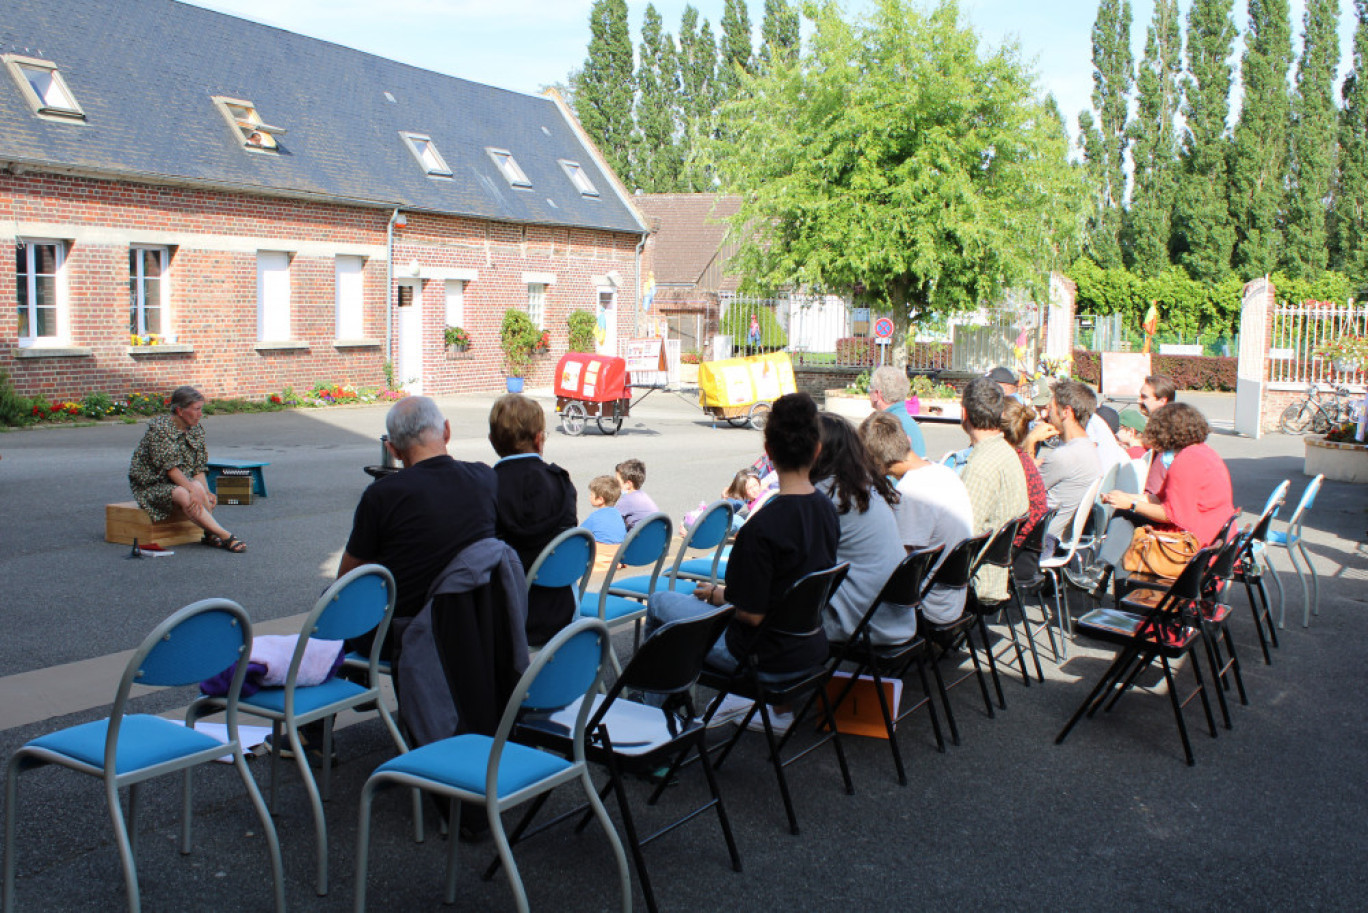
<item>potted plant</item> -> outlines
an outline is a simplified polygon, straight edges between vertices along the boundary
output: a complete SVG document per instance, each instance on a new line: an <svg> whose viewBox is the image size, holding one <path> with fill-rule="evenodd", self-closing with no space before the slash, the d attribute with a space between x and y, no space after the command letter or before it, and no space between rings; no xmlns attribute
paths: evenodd
<svg viewBox="0 0 1368 913"><path fill-rule="evenodd" d="M504 312L500 334L500 345L503 352L507 378L506 386L509 392L522 392L526 371L531 362L533 352L543 337L543 332L539 331L524 311L510 308Z"/></svg>
<svg viewBox="0 0 1368 913"><path fill-rule="evenodd" d="M447 326L444 331L444 339L446 347L457 353L466 352L470 345L470 336L463 328L456 326Z"/></svg>
<svg viewBox="0 0 1368 913"><path fill-rule="evenodd" d="M550 342L549 331L542 331L533 348L533 354L540 355L547 354L550 350Z"/></svg>
<svg viewBox="0 0 1368 913"><path fill-rule="evenodd" d="M697 384L699 368L702 360L702 352L696 348L680 353L680 384L691 385Z"/></svg>
<svg viewBox="0 0 1368 913"><path fill-rule="evenodd" d="M1368 362L1368 337L1347 335L1338 337L1322 344L1315 350L1315 354L1331 361L1336 371L1352 373Z"/></svg>
<svg viewBox="0 0 1368 913"><path fill-rule="evenodd" d="M596 349L596 333L598 329L597 319L592 311L585 310L574 310L567 316L568 338L567 351L582 353L594 353Z"/></svg>

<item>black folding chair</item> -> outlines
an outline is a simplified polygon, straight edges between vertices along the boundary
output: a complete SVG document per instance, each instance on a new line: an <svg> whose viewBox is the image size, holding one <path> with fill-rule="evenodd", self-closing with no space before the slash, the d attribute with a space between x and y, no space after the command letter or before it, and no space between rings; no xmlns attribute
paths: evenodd
<svg viewBox="0 0 1368 913"><path fill-rule="evenodd" d="M741 862L711 764L704 746L705 726L695 713L690 694L708 652L724 630L734 611L730 606L693 618L666 623L645 640L606 694L596 696L587 728L587 759L607 767L610 778L600 791L600 800L612 791L616 796L633 861L650 912L656 913L657 905L642 851L644 846L709 810L715 809L734 871L741 872ZM639 837L624 781L624 774L652 775L669 767L647 804L654 805L684 759L692 753L701 764L710 794L710 800L644 838ZM573 726L580 706L578 702L550 715L527 715L520 719L513 735L517 741L569 755L573 752ZM529 830L531 823L550 794L536 799L510 836L514 844L578 815L577 833L590 823L592 813L586 804ZM643 703L629 697L638 691L667 696L661 707ZM485 873L486 880L492 877L499 864L497 857Z"/></svg>
<svg viewBox="0 0 1368 913"><path fill-rule="evenodd" d="M1288 483L1285 479L1271 495L1262 513L1242 540L1240 552L1236 558L1233 578L1244 586L1250 607L1265 664L1271 665L1270 645L1275 648L1279 647L1276 629L1272 619L1267 589L1264 584L1263 573L1266 567L1276 575L1266 563L1266 543L1273 520L1284 504Z"/></svg>
<svg viewBox="0 0 1368 913"><path fill-rule="evenodd" d="M986 681L978 655L970 634L978 622L978 617L971 609L966 598L965 610L957 620L942 623L930 621L918 611L918 628L926 639L941 649L942 656L964 646L969 654L972 664L972 671L966 672L947 685L941 673L938 659L933 659L931 666L950 730L952 744L960 745L958 729L949 700L948 691L973 676L977 678L987 715L993 718L994 712ZM993 534L987 532L962 541L951 549L934 571L927 592L939 587L967 590L979 557Z"/></svg>
<svg viewBox="0 0 1368 913"><path fill-rule="evenodd" d="M1013 550L1009 581L1020 612L1023 637L1032 655L1038 681L1044 683L1043 674L1038 651L1040 630L1045 631L1055 664L1060 663L1060 648L1050 624L1050 610L1045 603L1045 589L1052 584L1052 578L1040 570L1039 561L1044 549L1044 542L1049 526L1058 511L1051 509L1045 513L1020 543ZM1043 619L1040 625L1033 627L1025 608L1026 595L1036 597ZM1009 614L1005 612L1014 641L1017 636L1016 627Z"/></svg>
<svg viewBox="0 0 1368 913"><path fill-rule="evenodd" d="M1056 744L1062 743L1072 729L1085 715L1091 719L1099 708L1110 711L1120 697L1134 685L1138 676L1156 660L1160 661L1188 766L1195 763L1182 709L1196 696L1200 696L1212 738L1216 738L1216 727L1200 667L1196 642L1204 639L1201 625L1192 623L1214 558L1219 549L1209 547L1198 552L1153 607L1140 614L1113 609L1097 609L1078 620L1077 631L1121 647L1110 666L1055 739ZM1170 661L1184 656L1188 657L1196 682L1194 691L1180 699Z"/></svg>
<svg viewBox="0 0 1368 913"><path fill-rule="evenodd" d="M1025 685L1029 687L1029 676L1020 642L1013 636L1000 653L994 650L987 622L987 617L1005 613L1015 596L1010 586L1010 567L1014 553L1014 541L1021 526L1029 517L1021 516L1004 523L993 535L978 556L971 574L971 583L966 609L974 612L977 619L977 628L987 660L997 696L999 709L1005 709L1005 701L997 668L997 658L1013 649ZM1002 568L1009 578L1008 597L1003 600L985 600L978 594L976 580L979 574L986 567Z"/></svg>
<svg viewBox="0 0 1368 913"><path fill-rule="evenodd" d="M718 691L718 695L705 716L705 724L710 720L726 695L733 694L753 700L753 705L745 714L736 733L722 748L716 764L719 769L747 729L750 720L759 713L792 835L800 833L784 769L827 742L833 743L847 794L855 793L844 751L825 689L832 670L823 662L778 680L768 679L753 649L747 649L739 658L739 667L734 671L715 669L705 665L699 679L700 683ZM751 643L756 644L770 631L793 637L810 638L825 637L821 616L831 596L849 571L846 563L832 568L807 574L792 585L778 607L767 613L752 634ZM781 738L776 736L769 710L770 705L792 704L815 692L823 712L818 724L827 728L813 744L784 760L780 752L798 728L797 718Z"/></svg>
<svg viewBox="0 0 1368 913"><path fill-rule="evenodd" d="M923 596L934 566L943 552L942 546L909 554L894 570L847 640L830 644L833 670L839 670L842 665L852 664L851 677L832 703L833 714L844 703L861 677L867 674L872 678L900 785L907 785L907 778L895 733L896 724L923 706L927 707L939 752L945 752L945 745L925 669L927 646L925 639L918 634L898 644L874 644L870 634L871 622L879 612L905 611L912 614ZM883 686L884 679L900 680L913 664L917 668L923 697L906 710L889 706ZM808 700L809 708L815 699L815 695ZM795 726L803 714L795 716Z"/></svg>

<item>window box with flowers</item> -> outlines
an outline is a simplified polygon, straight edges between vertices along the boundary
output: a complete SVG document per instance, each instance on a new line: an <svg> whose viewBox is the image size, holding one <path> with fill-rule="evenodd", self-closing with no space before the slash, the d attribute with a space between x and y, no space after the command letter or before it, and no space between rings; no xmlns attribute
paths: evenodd
<svg viewBox="0 0 1368 913"><path fill-rule="evenodd" d="M1338 337L1319 346L1314 353L1324 359L1331 361L1336 371L1347 373L1352 373L1368 365L1368 337L1348 335Z"/></svg>
<svg viewBox="0 0 1368 913"><path fill-rule="evenodd" d="M532 351L534 355L544 355L550 353L550 342L549 331L543 331Z"/></svg>
<svg viewBox="0 0 1368 913"><path fill-rule="evenodd" d="M448 350L457 354L467 352L472 342L469 333L459 326L447 326L444 331L444 343Z"/></svg>
<svg viewBox="0 0 1368 913"><path fill-rule="evenodd" d="M176 336L151 333L145 334L131 334L129 338L129 344L126 350L127 354L134 356L150 356L192 354L194 350L190 344L178 344Z"/></svg>

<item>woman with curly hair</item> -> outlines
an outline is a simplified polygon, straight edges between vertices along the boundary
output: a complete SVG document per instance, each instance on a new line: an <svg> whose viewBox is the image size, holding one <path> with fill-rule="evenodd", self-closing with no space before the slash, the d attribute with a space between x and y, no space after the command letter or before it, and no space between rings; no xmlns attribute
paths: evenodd
<svg viewBox="0 0 1368 913"><path fill-rule="evenodd" d="M892 506L899 497L883 472L877 468L851 422L837 414L823 412L819 414L821 450L808 475L818 491L825 493L837 507L840 531L835 561L850 563L846 580L832 596L824 614L824 627L829 638L848 641L866 610L905 555ZM871 620L870 635L875 644L902 643L915 634L915 617L910 607L889 607Z"/></svg>

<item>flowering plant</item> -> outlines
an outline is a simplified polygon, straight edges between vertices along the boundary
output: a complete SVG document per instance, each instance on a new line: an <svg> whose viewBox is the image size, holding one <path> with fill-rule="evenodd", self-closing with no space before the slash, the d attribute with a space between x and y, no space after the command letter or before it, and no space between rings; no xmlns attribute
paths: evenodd
<svg viewBox="0 0 1368 913"><path fill-rule="evenodd" d="M447 347L467 348L470 344L471 340L469 333L459 326L447 326L444 332L444 340Z"/></svg>
<svg viewBox="0 0 1368 913"><path fill-rule="evenodd" d="M1324 440L1331 443L1359 443L1357 436L1357 423L1352 421L1337 423L1326 434Z"/></svg>
<svg viewBox="0 0 1368 913"><path fill-rule="evenodd" d="M1322 344L1315 350L1315 354L1337 363L1342 363L1350 365L1362 365L1368 362L1368 337L1351 335L1337 337Z"/></svg>
<svg viewBox="0 0 1368 913"><path fill-rule="evenodd" d="M538 342L534 348L534 352L538 354L544 354L550 350L550 344L549 331L543 331Z"/></svg>
<svg viewBox="0 0 1368 913"><path fill-rule="evenodd" d="M130 345L135 347L148 346L154 346L163 344L163 337L159 334L132 334L130 337Z"/></svg>

